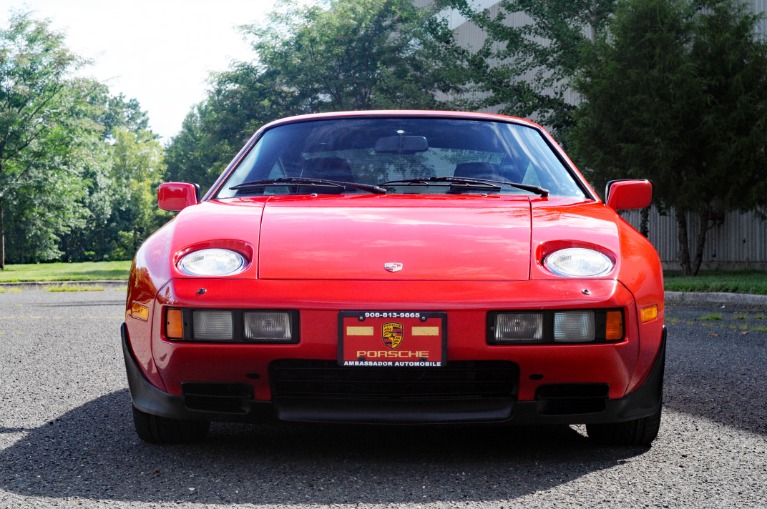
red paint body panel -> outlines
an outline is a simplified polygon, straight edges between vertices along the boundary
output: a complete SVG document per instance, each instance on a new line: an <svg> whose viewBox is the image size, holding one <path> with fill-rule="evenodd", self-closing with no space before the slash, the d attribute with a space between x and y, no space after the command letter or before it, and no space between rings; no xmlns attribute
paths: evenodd
<svg viewBox="0 0 767 509"><path fill-rule="evenodd" d="M542 384L599 382L611 384L611 397L623 397L630 382L639 349L635 314L628 314L629 334L621 344L571 345L490 346L486 344L486 309L571 309L601 307L616 308L632 298L626 289L613 281L595 281L590 284L591 295L584 300L580 283L547 281L463 283L449 281L435 282L427 286L419 282L348 282L341 284L330 281L299 282L295 281L194 280L175 280L164 288L158 298L159 305L199 308L280 308L301 310L301 345L200 345L166 341L158 333L152 336L152 349L167 391L181 395L181 382L193 380L253 383L257 399L269 399L270 395L267 365L273 360L285 358L337 359L338 311L346 310L391 309L421 311L448 311L448 360L512 360L522 367L519 399L533 400L535 389ZM160 330L160 313L155 313L154 331ZM543 379L534 382L527 379L533 374L543 374ZM261 377L255 383L248 375L257 372ZM434 294L440 295L439 308L434 305ZM202 295L196 293L201 286L208 290Z"/></svg>
<svg viewBox="0 0 767 509"><path fill-rule="evenodd" d="M197 203L197 187L193 184L178 182L168 182L160 185L158 191L158 205L162 210L171 211L180 211L187 207Z"/></svg>
<svg viewBox="0 0 767 509"><path fill-rule="evenodd" d="M532 193L334 194L268 194L218 199L212 198L261 135L271 127L328 118L377 118L385 112L306 116L265 126L244 148L201 203L185 206L177 216L147 240L136 255L129 284L125 319L129 348L143 376L158 390L180 398L184 382L240 384L252 387L255 401L272 400L270 362L285 359L337 361L340 311L384 311L445 312L448 361L510 361L520 368L515 399L534 402L538 388L547 385L606 384L610 399L624 398L642 386L659 358L663 333L663 283L660 262L652 246L611 208L601 202L563 152L543 130L541 134L582 191L582 196L540 196ZM289 310L298 313L300 340L297 344L217 344L213 342L168 341L164 336L165 310L169 309ZM490 344L488 316L497 311L552 311L557 310L622 310L626 337L619 341L590 344ZM556 276L543 266L544 257L558 249L582 247L604 253L614 264L612 271L599 278L571 278ZM194 277L183 274L176 265L183 256L208 247L235 251L245 258L245 270L230 276ZM414 117L506 121L539 129L535 124L502 116L456 113L396 112ZM129 311L134 303L150 308L148 322L132 317ZM639 321L641 309L657 305L658 317L644 324ZM401 263L399 270L385 270L385 263ZM626 196L619 203L631 203Z"/></svg>
<svg viewBox="0 0 767 509"><path fill-rule="evenodd" d="M530 204L526 197L507 197L489 202L473 196L458 199L442 196L426 198L410 195L406 196L359 196L353 200L324 196L315 198L313 204L295 203L272 200L267 204L262 225L263 240L259 260L259 277L263 279L336 280L511 280L528 280L529 266L518 261L528 259L530 242ZM383 271L386 262L401 262L406 270L393 273ZM435 263L435 253L439 253L441 263Z"/></svg>
<svg viewBox="0 0 767 509"><path fill-rule="evenodd" d="M629 210L650 207L652 200L652 184L648 181L618 181L609 186L609 195L607 199L607 205L616 210Z"/></svg>

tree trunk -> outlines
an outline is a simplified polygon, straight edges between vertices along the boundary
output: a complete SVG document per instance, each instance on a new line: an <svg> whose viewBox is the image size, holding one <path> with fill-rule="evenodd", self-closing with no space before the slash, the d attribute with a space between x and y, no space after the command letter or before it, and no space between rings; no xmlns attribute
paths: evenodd
<svg viewBox="0 0 767 509"><path fill-rule="evenodd" d="M680 263L683 275L688 276L697 276L700 270L704 256L707 233L711 227L709 224L710 212L707 208L697 214L700 223L700 227L695 240L695 251L691 254L689 240L689 226L687 220L686 212L676 209L676 218L679 230L678 235L680 250Z"/></svg>
<svg viewBox="0 0 767 509"><path fill-rule="evenodd" d="M693 275L688 238L688 227L687 218L684 210L677 208L675 214L678 227L678 234L680 258L680 263L683 275L688 276Z"/></svg>
<svg viewBox="0 0 767 509"><path fill-rule="evenodd" d="M650 207L647 207L641 210L640 232L645 238L649 238L649 221Z"/></svg>
<svg viewBox="0 0 767 509"><path fill-rule="evenodd" d="M5 270L5 249L4 226L4 217L2 204L0 202L0 270Z"/></svg>
<svg viewBox="0 0 767 509"><path fill-rule="evenodd" d="M692 275L698 275L702 262L704 256L707 233L710 228L709 223L710 213L709 209L705 209L698 213L700 224L700 229L697 237L695 257L692 264Z"/></svg>

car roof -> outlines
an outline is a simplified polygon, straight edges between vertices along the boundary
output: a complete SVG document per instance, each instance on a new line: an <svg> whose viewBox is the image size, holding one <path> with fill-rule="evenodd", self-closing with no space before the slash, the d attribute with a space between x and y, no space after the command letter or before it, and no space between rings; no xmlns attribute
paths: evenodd
<svg viewBox="0 0 767 509"><path fill-rule="evenodd" d="M278 125L311 121L316 120L341 119L380 118L414 118L455 119L509 122L542 129L538 124L527 119L499 114L476 112L446 111L438 110L361 110L359 111L346 111L308 114L288 117L273 121L263 126L259 131L271 128Z"/></svg>

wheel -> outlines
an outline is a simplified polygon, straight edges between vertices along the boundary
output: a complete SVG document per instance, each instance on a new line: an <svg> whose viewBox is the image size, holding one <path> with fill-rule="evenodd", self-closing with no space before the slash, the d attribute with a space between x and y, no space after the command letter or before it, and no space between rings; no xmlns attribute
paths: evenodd
<svg viewBox="0 0 767 509"><path fill-rule="evenodd" d="M208 432L210 423L206 421L190 421L173 419L156 416L141 411L133 407L133 414L134 426L139 438L146 442L156 444L172 444L185 443L197 441L204 439Z"/></svg>
<svg viewBox="0 0 767 509"><path fill-rule="evenodd" d="M662 406L657 412L649 416L630 421L617 423L597 424L586 424L587 432L589 437L599 443L608 445L631 446L640 446L649 447L658 434L661 418Z"/></svg>

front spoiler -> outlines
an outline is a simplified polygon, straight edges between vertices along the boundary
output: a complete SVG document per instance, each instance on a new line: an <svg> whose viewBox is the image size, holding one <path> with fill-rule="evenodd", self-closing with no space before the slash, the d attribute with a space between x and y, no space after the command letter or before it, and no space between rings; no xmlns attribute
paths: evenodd
<svg viewBox="0 0 767 509"><path fill-rule="evenodd" d="M129 345L127 328L124 323L121 328L123 352L133 406L142 412L171 419L225 422L262 422L267 421L402 424L491 423L504 423L517 425L582 424L623 422L653 415L662 405L663 378L665 369L666 331L664 327L660 350L653 367L644 383L636 390L621 399L605 399L603 409L595 412L552 414L545 412L549 401L542 399L531 401L516 401L512 398L464 401L390 402L349 400L307 400L293 399L270 402L266 401L242 400L236 412L202 411L188 408L184 397L172 395L161 390L149 382L139 367Z"/></svg>

